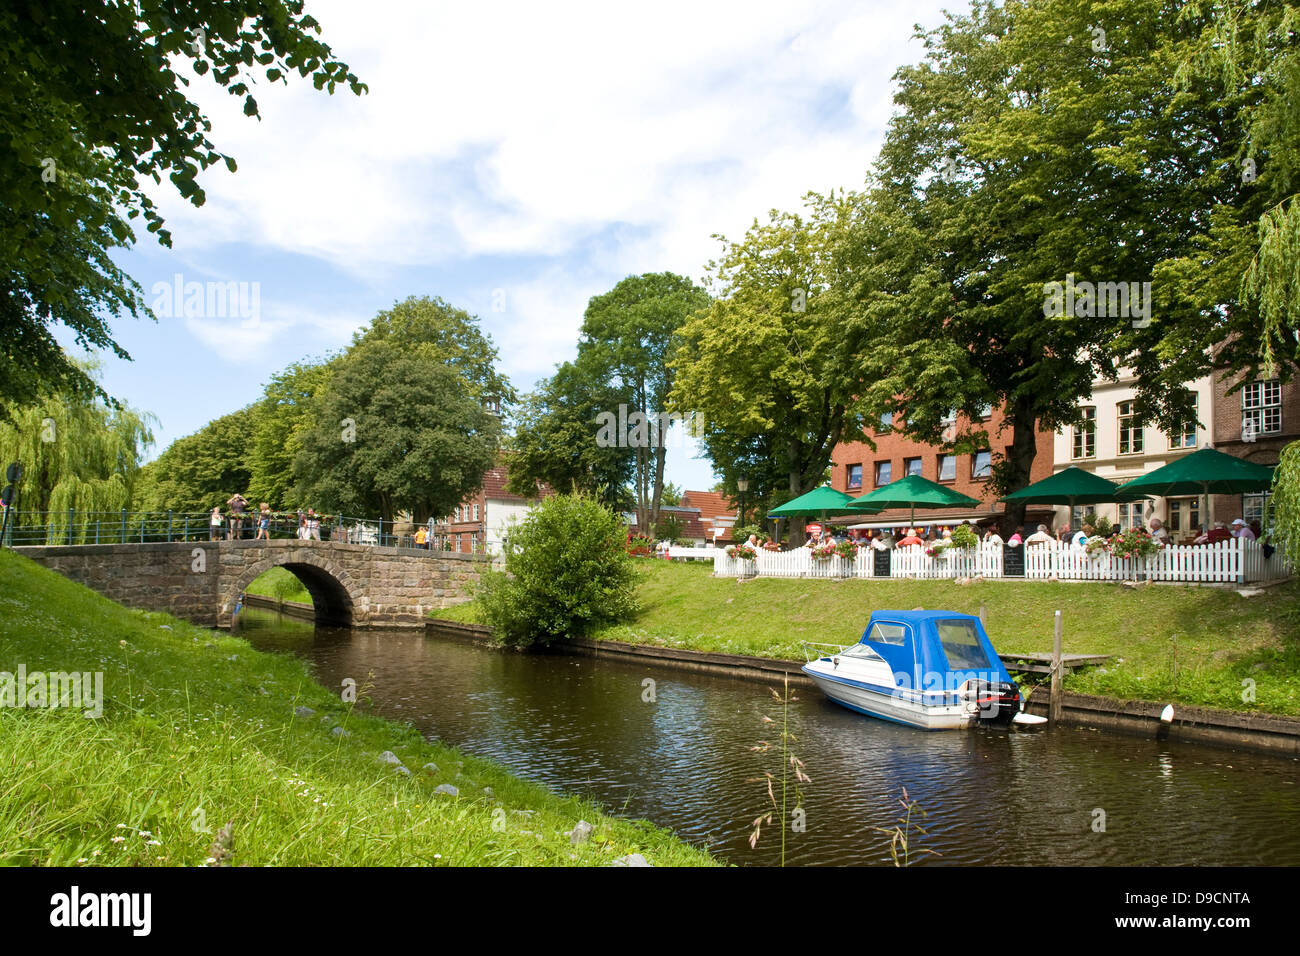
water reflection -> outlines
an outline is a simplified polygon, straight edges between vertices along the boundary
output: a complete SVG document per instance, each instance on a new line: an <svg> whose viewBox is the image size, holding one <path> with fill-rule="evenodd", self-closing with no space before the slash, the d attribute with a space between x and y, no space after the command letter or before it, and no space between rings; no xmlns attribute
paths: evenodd
<svg viewBox="0 0 1300 956"><path fill-rule="evenodd" d="M889 864L888 837L873 828L894 826L903 787L929 813L918 844L941 853L918 861L925 865L999 864L1300 865L1300 761L1068 729L1019 732L996 729L927 733L853 714L826 701L815 688L798 688L789 719L812 784L805 787L806 832L786 834L788 864ZM522 655L432 639L407 631L314 631L311 626L254 611L245 617L245 633L257 647L294 653L312 661L320 682L337 689L348 676L363 685L371 671L376 710L475 755L492 758L520 775L565 792L582 794L623 815L647 818L739 865L779 863L780 833L767 827L756 851L748 847L749 825L766 808L763 784L751 781L766 769L778 770L779 756L758 756L748 748L778 732L760 718L780 714L765 686L746 681L562 655ZM642 700L646 677L656 680L654 703ZM1104 814L1105 831L1094 830L1099 810Z"/></svg>

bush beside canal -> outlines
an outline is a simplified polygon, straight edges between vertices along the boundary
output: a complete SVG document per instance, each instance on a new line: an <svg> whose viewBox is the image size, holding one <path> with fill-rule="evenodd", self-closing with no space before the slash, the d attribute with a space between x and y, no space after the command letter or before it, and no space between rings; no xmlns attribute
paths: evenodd
<svg viewBox="0 0 1300 956"><path fill-rule="evenodd" d="M712 578L711 565L648 559L640 563L647 573L636 594L641 610L627 623L603 628L591 635L599 639L802 661L802 641L848 644L860 638L872 609L921 607L975 614L985 605L991 639L1002 653L1051 652L1054 610L1063 610L1066 653L1114 654L1107 666L1082 670L1065 678L1066 690L1159 702L1171 701L1238 710L1298 715L1300 706L1300 583L1290 582L1244 598L1234 589L1159 585L1126 588L1116 584L990 581L959 585L949 580L823 580L758 578L738 585L735 579ZM474 603L437 612L437 616L469 622L483 621Z"/></svg>
<svg viewBox="0 0 1300 956"><path fill-rule="evenodd" d="M0 672L103 672L103 715L86 719L81 709L0 708L0 863L26 865L201 865L208 859L219 829L232 822L233 865L601 865L635 852L657 865L710 865L711 858L652 825L607 817L592 804L513 777L499 766L423 740L414 729L364 714L366 676L357 674L361 703L354 709L313 681L305 664L291 657L257 652L244 640L201 629L165 615L128 610L11 552L0 551ZM589 841L573 847L567 834L581 818L596 824ZM400 760L410 775L379 759L386 750ZM433 792L443 783L459 788L458 797Z"/></svg>

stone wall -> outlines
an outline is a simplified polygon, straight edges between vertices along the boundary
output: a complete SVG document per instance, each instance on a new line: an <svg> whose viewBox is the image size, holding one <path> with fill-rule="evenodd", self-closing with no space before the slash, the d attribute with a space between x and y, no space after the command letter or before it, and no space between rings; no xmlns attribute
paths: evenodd
<svg viewBox="0 0 1300 956"><path fill-rule="evenodd" d="M339 543L274 539L270 541L186 542L17 548L20 553L126 606L166 612L204 626L229 626L234 605L253 580L270 568L283 566L300 578L312 596L318 622L361 627L423 626L427 611L463 602L487 565L483 556Z"/></svg>

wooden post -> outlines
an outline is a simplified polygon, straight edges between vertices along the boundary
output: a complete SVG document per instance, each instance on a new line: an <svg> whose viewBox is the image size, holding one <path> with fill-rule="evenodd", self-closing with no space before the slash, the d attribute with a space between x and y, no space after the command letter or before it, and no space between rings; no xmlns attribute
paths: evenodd
<svg viewBox="0 0 1300 956"><path fill-rule="evenodd" d="M985 604L981 603L978 613L982 628L987 631L987 609Z"/></svg>
<svg viewBox="0 0 1300 956"><path fill-rule="evenodd" d="M1059 721L1062 711L1062 649L1063 627L1062 613L1059 609L1055 611L1054 624L1054 639L1051 672L1049 707L1049 723L1055 724Z"/></svg>

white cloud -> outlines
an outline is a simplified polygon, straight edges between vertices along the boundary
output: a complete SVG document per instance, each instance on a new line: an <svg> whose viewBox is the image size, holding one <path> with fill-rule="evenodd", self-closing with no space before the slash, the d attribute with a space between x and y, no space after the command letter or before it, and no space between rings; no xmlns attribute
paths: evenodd
<svg viewBox="0 0 1300 956"><path fill-rule="evenodd" d="M903 8L829 0L801 5L770 3L660 3L652 9L608 4L364 4L317 0L309 5L333 48L371 88L359 99L343 89L328 97L297 76L287 86L263 84L255 91L265 120L244 118L240 102L199 78L192 87L214 124L213 141L240 161L237 175L215 168L202 176L209 203L199 211L162 194L179 246L189 252L219 243L246 242L319 257L358 275L485 254L564 256L615 223L633 227L627 255L615 254L619 272L676 267L696 276L713 247L710 232L736 234L771 207L792 207L805 190L859 185L891 110L889 77L898 66L919 56L919 45L908 41L914 19L938 22L937 2Z"/></svg>

